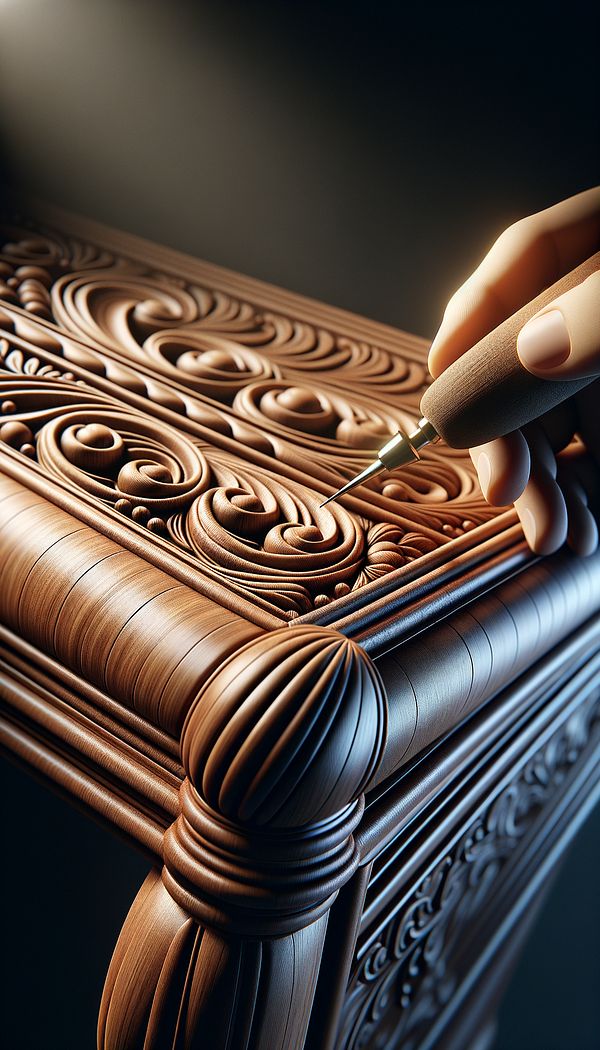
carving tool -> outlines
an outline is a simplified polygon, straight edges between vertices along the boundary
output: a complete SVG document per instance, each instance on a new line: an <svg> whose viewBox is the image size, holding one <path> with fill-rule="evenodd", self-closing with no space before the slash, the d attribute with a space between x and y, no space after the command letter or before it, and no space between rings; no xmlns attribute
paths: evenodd
<svg viewBox="0 0 600 1050"><path fill-rule="evenodd" d="M418 459L422 447L443 438L450 447L461 449L479 445L517 429L536 419L590 383L595 376L559 381L535 377L521 363L516 350L517 336L524 324L536 313L600 268L600 251L580 265L506 320L448 367L425 391L420 403L421 419L415 430L408 434L400 431L381 448L373 462L320 505L323 506L379 474Z"/></svg>

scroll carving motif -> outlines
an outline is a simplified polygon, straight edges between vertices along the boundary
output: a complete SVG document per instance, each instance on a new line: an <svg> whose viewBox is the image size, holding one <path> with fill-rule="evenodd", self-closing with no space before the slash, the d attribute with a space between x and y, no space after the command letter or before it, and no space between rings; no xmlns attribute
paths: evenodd
<svg viewBox="0 0 600 1050"><path fill-rule="evenodd" d="M474 820L458 840L428 870L363 955L353 971L346 999L344 1033L339 1045L347 1050L383 1045L386 1032L402 1039L402 1047L411 1050L418 1045L420 1025L431 1021L454 992L458 977L454 967L454 955L472 920L489 900L504 870L543 809L548 804L597 731L600 720L600 685L595 680L581 705Z"/></svg>
<svg viewBox="0 0 600 1050"><path fill-rule="evenodd" d="M319 509L323 497L367 464L375 450L401 426L411 426L417 417L419 395L427 379L425 362L257 306L218 288L208 288L26 220L11 219L0 231L0 324L7 334L0 347L5 423L1 439L63 482L127 516L135 525L160 534L203 572L267 600L286 619L320 607L469 530L494 514L481 497L470 462L462 453L427 451L421 462L369 483L352 503L365 508L357 516L338 504ZM177 416L172 427L123 407L94 388L96 377L109 380L117 399L120 389L152 401ZM17 385L7 380L7 372L24 377Z"/></svg>
<svg viewBox="0 0 600 1050"><path fill-rule="evenodd" d="M422 361L405 359L361 340L356 340L301 321L253 306L220 290L191 285L173 275L153 273L142 265L61 235L56 230L27 229L27 221L20 227L6 224L3 229L3 297L14 302L20 301L19 288L25 278L34 277L52 292L45 298L46 312L62 328L100 345L127 349L141 359L147 354L161 353L158 331L187 345L187 340L199 339L199 350L222 350L225 356L239 354L239 347L255 348L265 359L289 373L334 372L339 378L338 387L347 389L348 378L396 403L402 395L418 393L427 379L427 371ZM37 267L35 275L24 272L27 267ZM25 306L34 313L40 313L39 308Z"/></svg>
<svg viewBox="0 0 600 1050"><path fill-rule="evenodd" d="M264 591L275 597L278 605L293 616L325 603L361 584L361 575L370 558L368 535L355 518L339 507L319 508L319 495L288 480L285 486L269 473L233 464L214 468L220 486L208 490L194 502L183 524L184 536L204 566L219 566L226 579L244 581L255 591ZM401 558L394 553L388 560L391 566L394 557Z"/></svg>
<svg viewBox="0 0 600 1050"><path fill-rule="evenodd" d="M15 387L0 376L0 393L3 387L0 440L30 458L35 458L48 474L114 508L138 526L167 537L184 552L191 552L200 568L229 583L266 597L289 618L324 604L435 547L431 538L390 525L368 526L336 504L320 508L321 496L304 486L278 477L213 447L192 442L180 432L118 405L94 391L85 392L67 375L52 377L38 371Z"/></svg>

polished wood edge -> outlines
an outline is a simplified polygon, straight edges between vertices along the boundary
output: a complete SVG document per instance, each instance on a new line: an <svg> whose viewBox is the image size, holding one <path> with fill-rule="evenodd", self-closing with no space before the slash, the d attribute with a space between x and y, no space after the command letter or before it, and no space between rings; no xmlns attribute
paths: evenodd
<svg viewBox="0 0 600 1050"><path fill-rule="evenodd" d="M125 741L120 731L97 724L94 716L73 708L67 699L56 697L49 681L44 685L27 678L24 673L0 659L0 693L6 717L29 729L33 736L52 738L57 748L62 747L92 770L97 770L98 781L114 779L116 793L127 791L146 799L162 814L165 827L179 813L177 797L182 778L164 769L160 761L139 750L133 741Z"/></svg>
<svg viewBox="0 0 600 1050"><path fill-rule="evenodd" d="M490 590L537 561L524 541L520 527L516 526L497 536L491 537L474 550L451 556L421 578L410 581L394 592L390 592L379 598L367 609L354 613L334 625L354 640L374 659L410 640L414 636L467 605Z"/></svg>
<svg viewBox="0 0 600 1050"><path fill-rule="evenodd" d="M366 852L364 839L358 843L367 863L376 855L362 920L362 936L370 939L391 901L397 899L399 887L419 879L424 864L429 864L432 856L442 856L448 849L448 830L456 838L464 832L487 799L499 796L539 755L539 769L543 771L545 751L569 726L569 722L584 718L585 726L573 748L573 755L565 761L565 772L572 764L581 764L584 755L598 738L600 655L592 663L574 667L570 663L551 691L550 698L541 691L533 708L514 721L469 763L457 771L445 789L423 804L417 817L413 804L411 816L401 821L399 827L377 846ZM403 863L389 863L402 857Z"/></svg>
<svg viewBox="0 0 600 1050"><path fill-rule="evenodd" d="M422 814L430 803L439 798L441 806L455 794L457 787L486 761L486 757L511 738L551 696L580 671L585 672L585 667L600 642L600 617L596 616L571 635L548 656L538 662L462 722L449 734L431 746L386 781L380 783L367 793L365 815L356 836L362 863L369 863L389 845L418 814Z"/></svg>
<svg viewBox="0 0 600 1050"><path fill-rule="evenodd" d="M76 673L176 737L201 684L226 657L246 641L261 634L260 628L193 591L130 551L16 481L0 473L0 563L3 585L0 595L0 618L10 629Z"/></svg>
<svg viewBox="0 0 600 1050"><path fill-rule="evenodd" d="M180 782L184 775L180 760L180 740L163 731L143 717L112 698L2 625L0 625L0 662L24 680L42 688L75 711L94 721L100 728L104 728L140 753L145 755Z"/></svg>
<svg viewBox="0 0 600 1050"><path fill-rule="evenodd" d="M314 622L324 626L331 626L352 637L360 637L361 643L366 650L376 645L377 633L390 617L390 596L395 599L394 611L418 597L424 597L452 583L460 601L462 576L466 568L475 568L504 551L517 547L524 550L522 529L516 523L516 512L511 509L411 562L367 584L357 592L352 592L340 598L330 606L304 614L290 622L290 626ZM514 571L508 564L506 574Z"/></svg>
<svg viewBox="0 0 600 1050"><path fill-rule="evenodd" d="M22 726L0 714L0 753L26 768L28 772L41 780L87 815L96 818L99 823L120 834L128 844L134 845L155 863L160 862L164 829L161 821L153 819L142 805L136 805L129 797L121 798L116 794L113 786L107 786L99 780L96 770L81 767L80 763L71 759L43 737L36 739L28 725Z"/></svg>
<svg viewBox="0 0 600 1050"><path fill-rule="evenodd" d="M391 649L374 661L382 677L388 698L388 747L372 784L385 778L459 723L473 711L561 641L567 631L571 631L597 612L600 606L600 553L581 559L562 551L549 559L532 565L459 611L395 649Z"/></svg>

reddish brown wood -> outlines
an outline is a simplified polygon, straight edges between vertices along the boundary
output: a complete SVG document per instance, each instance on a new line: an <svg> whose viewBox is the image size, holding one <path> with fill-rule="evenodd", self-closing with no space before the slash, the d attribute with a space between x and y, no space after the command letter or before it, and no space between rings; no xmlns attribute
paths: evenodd
<svg viewBox="0 0 600 1050"><path fill-rule="evenodd" d="M107 981L101 1011L99 1038L101 1048L177 1046L178 1024L186 1045L193 1046L196 1030L214 1030L214 1046L262 1047L277 1050L303 1044L315 990L329 907L359 861L351 834L362 814L361 793L381 758L385 740L385 703L378 676L357 646L329 628L310 627L279 631L249 643L210 678L185 722L181 745L187 776L181 791L181 815L165 836L163 880L150 876L123 929Z"/></svg>
<svg viewBox="0 0 600 1050"><path fill-rule="evenodd" d="M256 627L199 596L138 557L122 549L24 487L0 475L0 570L3 582L0 598L0 615L6 624L66 666L171 733L177 733L197 690L199 681L243 642L259 633Z"/></svg>
<svg viewBox="0 0 600 1050"><path fill-rule="evenodd" d="M186 566L199 568L203 588L211 581L224 583L219 601L231 592L282 619L319 609L407 564L495 516L481 497L469 457L429 450L423 461L390 478L379 479L338 506L319 507L322 497L367 462L384 437L415 421L426 372L417 340L299 299L247 280L175 255L167 260L152 247L125 237L108 249L101 246L107 233L92 226L96 244L81 244L63 216L62 230L38 228L33 243L23 228L9 227L3 256L9 293L5 298L5 364L18 375L28 374L26 395L5 383L4 398L18 406L9 416L31 429L30 411L20 412L17 402L44 403L48 387L64 391L64 410L54 421L42 418L44 469L87 504L89 496L104 500L104 522L134 523L138 536L152 522L153 550L176 555ZM112 444L90 451L94 428L106 426L116 435ZM84 465L103 458L109 478L99 486ZM81 390L71 385L93 372L93 388L80 408ZM152 419L110 404L118 389L118 399L143 412L152 400ZM130 447L151 460L141 483ZM33 259L43 295L34 302L29 296ZM169 460L154 460L162 442ZM8 434L15 448L28 443ZM83 445L73 436L81 430L86 435ZM177 281L168 271L179 268Z"/></svg>
<svg viewBox="0 0 600 1050"><path fill-rule="evenodd" d="M491 510L482 497L466 455L434 447L417 463L321 509L320 501L363 467L386 437L417 420L426 373L423 341L67 215L41 209L33 221L10 215L0 237L0 714L3 747L137 843L157 864L131 909L115 951L102 1000L98 1039L101 1050L189 1050L205 1043L228 1050L343 1050L407 1031L420 1047L435 1029L427 995L436 981L434 944L423 957L410 955L412 993L393 981L408 959L397 940L401 908L417 944L429 937L428 916L450 933L440 939L440 958L457 976L445 1009L453 1030L465 982L492 943L505 914L515 915L545 856L558 851L596 791L599 556L582 561L562 553L540 564L527 551L513 512ZM473 876L470 831L501 874L495 882L485 864L463 921L452 905L452 887ZM513 798L527 815L522 835L509 835L498 814L514 817Z"/></svg>

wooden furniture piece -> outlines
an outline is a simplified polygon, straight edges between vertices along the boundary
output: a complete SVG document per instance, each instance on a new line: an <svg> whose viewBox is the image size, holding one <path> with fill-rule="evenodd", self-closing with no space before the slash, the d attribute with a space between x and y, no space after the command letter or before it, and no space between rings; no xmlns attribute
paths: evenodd
<svg viewBox="0 0 600 1050"><path fill-rule="evenodd" d="M4 216L0 240L0 684L3 747L122 832L154 859L155 867L134 902L113 955L100 1010L98 1045L103 1050L243 1050L340 1050L483 1046L492 1039L494 1010L558 859L598 795L600 776L600 555L580 560L565 551L543 561L529 554L512 511L494 512L482 500L468 457L434 446L415 465L372 482L322 510L319 503L362 467L385 438L413 421L426 377L424 341L45 207Z"/></svg>

